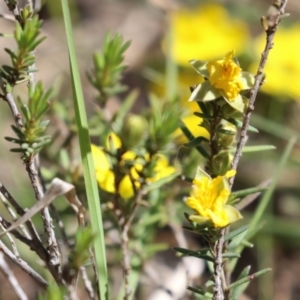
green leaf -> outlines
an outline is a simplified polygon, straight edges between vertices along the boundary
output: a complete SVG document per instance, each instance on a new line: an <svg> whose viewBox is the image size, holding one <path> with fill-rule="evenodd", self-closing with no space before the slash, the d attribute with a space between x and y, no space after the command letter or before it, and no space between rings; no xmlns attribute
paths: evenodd
<svg viewBox="0 0 300 300"><path fill-rule="evenodd" d="M240 256L240 254L232 252L227 252L222 254L222 258L239 258Z"/></svg>
<svg viewBox="0 0 300 300"><path fill-rule="evenodd" d="M204 137L201 136L197 137L193 140L189 142L184 144L185 147L194 148L195 148L201 144L203 142L209 142L207 141L209 140Z"/></svg>
<svg viewBox="0 0 300 300"><path fill-rule="evenodd" d="M100 298L101 300L108 299L108 280L106 260L105 247L104 233L100 202L98 188L95 176L95 170L91 150L91 146L88 131L88 125L81 83L73 38L71 21L69 8L67 0L61 0L67 38L70 62L72 80L74 96L74 105L78 130L78 134L80 146L81 156L83 167L83 175L85 182L88 204L90 215L90 220L94 234L97 234L94 244L96 264L98 271L99 281L98 279Z"/></svg>
<svg viewBox="0 0 300 300"><path fill-rule="evenodd" d="M241 295L247 287L249 284L249 282L246 282L246 283L239 285L232 289L232 292L230 296L230 300L238 300ZM248 276L249 272L250 272L251 266L248 266L243 269L238 278L238 280L239 280L247 276Z"/></svg>
<svg viewBox="0 0 300 300"><path fill-rule="evenodd" d="M214 258L207 254L203 253L203 251L194 251L178 247L173 247L173 251L174 250L184 255L185 256L195 257L208 261L214 262ZM206 250L205 252L207 252Z"/></svg>
<svg viewBox="0 0 300 300"><path fill-rule="evenodd" d="M180 126L181 131L183 132L190 142L191 141L195 139L195 138L191 132L181 120L180 121L181 125ZM207 151L200 145L199 145L194 148L205 158L209 158L209 155Z"/></svg>
<svg viewBox="0 0 300 300"><path fill-rule="evenodd" d="M208 62L204 61L193 59L195 60L190 60L189 62L197 73L207 78L209 77L209 73L206 67L207 63Z"/></svg>
<svg viewBox="0 0 300 300"><path fill-rule="evenodd" d="M228 249L232 250L237 248L239 246L246 235L248 231L249 227L249 225L246 225L239 228L232 232L234 236L235 237L231 238L231 241L228 246ZM230 236L230 233L229 234Z"/></svg>
<svg viewBox="0 0 300 300"><path fill-rule="evenodd" d="M276 147L272 145L259 145L255 146L245 146L242 151L242 153L250 153L254 152L267 151L276 149ZM229 149L228 151L232 153L235 153L236 149Z"/></svg>
<svg viewBox="0 0 300 300"><path fill-rule="evenodd" d="M113 130L117 133L118 133L121 131L123 124L124 119L126 115L130 110L137 99L138 95L138 91L136 90L134 90L130 92L130 93L122 103L119 109L117 115L116 113L115 118L112 125Z"/></svg>
<svg viewBox="0 0 300 300"><path fill-rule="evenodd" d="M228 100L223 92L221 90L221 93L226 102L233 108L238 111L242 113L244 112L245 108L245 104L241 95L239 93L238 96L232 101Z"/></svg>
<svg viewBox="0 0 300 300"><path fill-rule="evenodd" d="M188 286L187 289L195 293L196 294L202 295L207 297L211 297L207 299L212 299L212 297L213 295L209 293L204 291L204 290L199 287L200 288L196 288Z"/></svg>
<svg viewBox="0 0 300 300"><path fill-rule="evenodd" d="M231 193L227 202L228 204L232 203L232 201L238 198L240 198L244 197L248 195L254 194L260 192L262 192L268 189L268 187L252 187L254 188L250 188L233 192Z"/></svg>
<svg viewBox="0 0 300 300"><path fill-rule="evenodd" d="M212 105L211 104L210 102L204 102L196 101L197 104L202 112L206 115L210 115L211 111L210 113L210 107L208 107Z"/></svg>
<svg viewBox="0 0 300 300"><path fill-rule="evenodd" d="M38 300L61 300L65 299L66 295L67 295L67 291L66 287L62 286L58 286L56 283L52 282L50 282L48 287L46 291L42 293L39 293L39 295Z"/></svg>
<svg viewBox="0 0 300 300"><path fill-rule="evenodd" d="M267 268L263 270L262 270L250 275L240 279L235 282L231 284L227 287L228 290L232 289L238 286L249 282L254 279L255 279L264 274L273 270L271 268Z"/></svg>
<svg viewBox="0 0 300 300"><path fill-rule="evenodd" d="M244 89L251 89L253 87L255 80L255 75L249 72L247 72L243 71L241 77L244 84Z"/></svg>
<svg viewBox="0 0 300 300"><path fill-rule="evenodd" d="M239 235L244 232L248 230L249 229L249 225L245 225L243 226L242 226L230 232L226 235L225 234L224 240L227 241L228 241L232 239L238 235Z"/></svg>
<svg viewBox="0 0 300 300"><path fill-rule="evenodd" d="M192 93L188 101L190 102L195 101L201 101L205 102L214 100L222 96L219 90L212 86L209 81L205 81L197 86Z"/></svg>
<svg viewBox="0 0 300 300"><path fill-rule="evenodd" d="M243 122L239 121L241 120L230 118L229 118L226 120L230 122L239 128L242 128ZM250 132L259 133L258 129L257 129L254 127L250 125L248 128L249 133Z"/></svg>
<svg viewBox="0 0 300 300"><path fill-rule="evenodd" d="M205 113L198 112L194 112L194 116L195 114L196 116L201 118L204 119L212 120L215 118L213 116L205 114Z"/></svg>
<svg viewBox="0 0 300 300"><path fill-rule="evenodd" d="M155 189L157 189L173 180L178 177L180 173L176 172L172 174L159 180L152 183L148 185L144 190L148 192Z"/></svg>
<svg viewBox="0 0 300 300"><path fill-rule="evenodd" d="M236 135L236 131L227 130L223 128L217 128L216 131L217 132L222 134L231 135L235 136Z"/></svg>

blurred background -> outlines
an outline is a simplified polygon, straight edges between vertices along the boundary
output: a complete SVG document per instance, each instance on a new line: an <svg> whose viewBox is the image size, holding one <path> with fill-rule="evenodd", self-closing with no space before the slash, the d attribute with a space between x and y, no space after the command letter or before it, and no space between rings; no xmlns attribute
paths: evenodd
<svg viewBox="0 0 300 300"><path fill-rule="evenodd" d="M85 74L92 66L92 53L101 47L106 31L122 33L124 40L131 40L131 45L126 54L125 61L128 66L124 75L123 82L131 89L135 88L140 91L138 100L132 110L136 113L148 105L149 93L168 98L177 95L187 111L184 121L195 135L206 134L198 127L192 114L195 107L187 103L190 86L197 84L199 79L188 63L192 59L209 60L222 57L234 48L241 66L245 70L256 72L261 52L264 46L265 38L260 22L260 17L266 13L273 1L261 0L186 1L160 0L137 1L70 0L78 58L81 70L85 97L88 111L92 112L95 93L88 83ZM272 177L287 142L293 136L297 136L297 142L281 176L271 202L264 215L264 223L258 235L252 240L254 248L245 250L240 260L238 270L251 264L253 272L269 266L274 270L250 284L246 294L249 299L300 300L300 155L299 150L300 130L300 2L296 0L289 0L286 11L291 15L284 19L275 37L274 45L265 69L266 79L257 99L251 125L258 129L259 133L250 134L249 145L276 145L276 150L243 155L239 165L237 178L234 186L235 190L255 186ZM58 91L55 107L62 102L72 105L72 93L69 76L69 66L64 29L61 18L60 1L55 0L44 3L39 16L44 20L43 33L47 38L38 49L37 56L38 79L42 80L47 87L56 86ZM16 155L9 152L10 144L2 138L11 133L12 118L6 105L1 105L0 132L1 140L0 155L1 181L24 206L30 207L34 200L21 160L16 159ZM68 134L67 125L52 113L53 133L59 132L62 140ZM156 238L175 246L176 242L171 236L168 226L158 231ZM3 47L14 47L11 39L0 37L0 63L5 64L7 59ZM13 22L0 18L0 32L11 33L13 29ZM244 223L249 220L259 201L259 199L246 208L244 215ZM116 97L109 102L108 110L112 113L118 110L120 98ZM6 289L1 287L0 299L11 299ZM20 274L24 279L24 286L30 289L31 285L26 274ZM193 176L196 165L184 171L186 176ZM5 3L0 2L0 13L8 13ZM63 120L71 120L74 112L70 109ZM26 86L20 86L17 91L21 94L25 92ZM159 264L168 264L165 259L160 257ZM74 220L66 214L66 218L71 225ZM200 276L206 277L205 269ZM32 259L28 249L27 258ZM142 295L140 299L148 299Z"/></svg>

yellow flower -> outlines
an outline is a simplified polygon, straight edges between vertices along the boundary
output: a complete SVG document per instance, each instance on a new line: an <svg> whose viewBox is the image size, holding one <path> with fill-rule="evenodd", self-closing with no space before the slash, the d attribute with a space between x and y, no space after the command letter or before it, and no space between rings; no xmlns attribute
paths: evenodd
<svg viewBox="0 0 300 300"><path fill-rule="evenodd" d="M141 186L139 173L143 170L143 161L149 161L149 156L145 155L145 160L138 158L136 154L132 151L128 151L123 154L120 164L120 169L126 162L133 162L133 166L129 170L130 174L125 174L120 181L116 191L115 175L112 170L112 165L110 160L110 156L103 151L102 148L92 144L92 152L95 168L96 177L98 184L102 190L110 193L114 193L118 192L121 197L126 200L134 196L134 191L139 189ZM169 165L166 157L162 155L157 155L156 164L154 168L155 173L153 177L146 180L149 184L171 175L176 172L175 168ZM119 137L114 134L110 134L107 140L107 149L119 149L122 145ZM136 188L134 190L133 183Z"/></svg>
<svg viewBox="0 0 300 300"><path fill-rule="evenodd" d="M247 46L247 42L249 39L249 32L245 24L229 15L222 5L214 4L206 4L192 10L179 10L172 13L170 24L172 30L173 42L171 54L175 62L182 65L188 65L188 61L195 58L200 58L204 60L208 60L220 57L223 53L224 49L236 49L238 53L242 52Z"/></svg>
<svg viewBox="0 0 300 300"><path fill-rule="evenodd" d="M209 73L208 79L212 85L216 88L221 90L223 95L230 101L235 100L238 95L239 95L240 91L246 88L242 79L242 70L233 60L234 55L234 51L230 51L232 52L227 53L223 59L218 60L214 60L207 63L207 69Z"/></svg>
<svg viewBox="0 0 300 300"><path fill-rule="evenodd" d="M233 49L232 51L227 53L223 59L213 60L208 62L197 60L191 60L190 62L196 72L208 80L206 80L197 86L193 91L189 99L189 102L194 101L201 101L203 102L212 101L222 97L234 109L242 113L244 112L247 99L242 97L240 93L243 90L250 89L254 83L254 75L248 72L244 72L236 63L233 59L235 52Z"/></svg>
<svg viewBox="0 0 300 300"><path fill-rule="evenodd" d="M226 205L230 192L227 178L234 176L235 172L234 170L229 171L223 176L217 176L216 178L212 179L209 175L199 168L198 173L193 182L192 190L190 196L186 199L186 204L198 213L189 217L192 222L201 223L211 221L215 228L225 227L229 224L242 218L241 213L232 206Z"/></svg>
<svg viewBox="0 0 300 300"><path fill-rule="evenodd" d="M300 40L299 38L300 26L299 22L288 28L280 27L274 38L274 46L269 54L267 63L264 71L266 74L266 78L265 82L262 86L262 90L273 95L286 95L296 100L300 100L299 78L300 78L300 60L298 59L300 51ZM265 43L265 33L257 38L254 45L257 58L259 58L264 47ZM257 63L250 69L256 73L257 67Z"/></svg>
<svg viewBox="0 0 300 300"><path fill-rule="evenodd" d="M173 166L169 166L169 163L167 157L163 156L165 155L157 154L156 158L157 158L155 167L154 168L155 175L151 178L146 179L149 183L153 183L157 181L167 177L171 175L176 172L176 170Z"/></svg>

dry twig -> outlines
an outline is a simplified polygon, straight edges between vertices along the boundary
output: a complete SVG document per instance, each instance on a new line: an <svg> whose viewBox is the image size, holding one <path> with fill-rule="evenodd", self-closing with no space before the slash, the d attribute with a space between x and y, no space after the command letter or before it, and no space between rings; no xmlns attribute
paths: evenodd
<svg viewBox="0 0 300 300"><path fill-rule="evenodd" d="M20 285L14 274L6 262L4 258L4 257L3 253L0 253L0 269L1 271L7 279L12 289L20 300L28 300L28 298L27 296Z"/></svg>

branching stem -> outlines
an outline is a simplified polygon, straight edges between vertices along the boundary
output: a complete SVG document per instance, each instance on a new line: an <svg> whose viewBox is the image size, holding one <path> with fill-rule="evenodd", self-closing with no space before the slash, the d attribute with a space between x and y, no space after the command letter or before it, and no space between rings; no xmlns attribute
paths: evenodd
<svg viewBox="0 0 300 300"><path fill-rule="evenodd" d="M273 4L270 8L266 17L262 17L261 21L266 33L266 44L261 56L261 57L256 75L254 85L250 91L249 104L248 108L245 114L241 131L239 140L232 164L232 169L236 170L240 158L242 154L242 150L247 140L247 133L250 121L251 114L254 109L254 105L259 88L263 83L264 75L263 71L267 61L269 53L273 46L273 39L283 15L285 14L285 8L288 0L274 0ZM227 278L223 274L222 255L224 246L224 238L226 229L221 230L221 237L216 244L216 251L214 279L215 283L213 300L224 300L224 283L222 284L222 278ZM230 187L233 185L235 177L234 176L229 179Z"/></svg>

